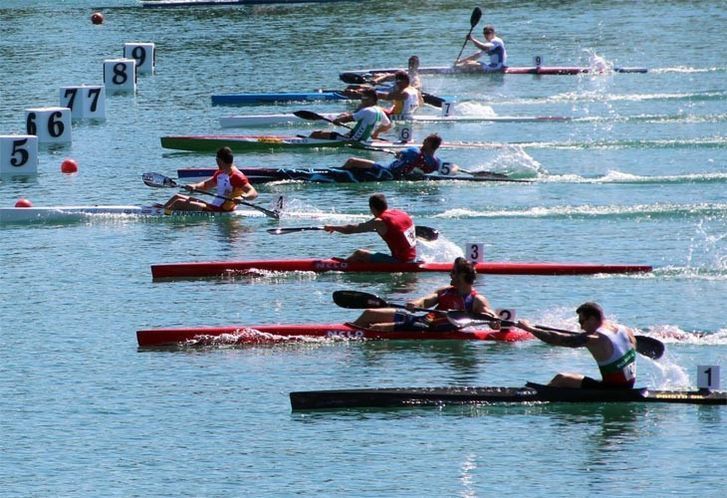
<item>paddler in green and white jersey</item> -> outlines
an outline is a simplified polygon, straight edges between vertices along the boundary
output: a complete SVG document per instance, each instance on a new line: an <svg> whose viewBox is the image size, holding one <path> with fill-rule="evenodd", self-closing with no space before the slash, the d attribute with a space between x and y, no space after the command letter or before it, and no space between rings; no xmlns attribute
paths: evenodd
<svg viewBox="0 0 727 498"><path fill-rule="evenodd" d="M598 380L576 373L559 373L548 384L555 387L595 389L629 389L634 386L636 379L636 339L631 329L605 320L603 309L596 302L587 302L578 307L576 311L581 328L584 332L580 334L566 334L559 332L542 330L532 326L526 321L519 321L518 327L528 331L543 341L553 345L569 347L586 347L596 361L602 376L602 380Z"/></svg>
<svg viewBox="0 0 727 498"><path fill-rule="evenodd" d="M342 135L336 132L319 131L315 131L310 134L310 138L325 139L339 139L341 138L361 142L365 142L371 139L377 139L379 134L389 130L392 126L391 122L385 112L378 104L378 99L376 91L372 89L366 89L361 92L361 104L355 112L347 112L340 115L333 120L334 124L340 124L355 121L355 125L351 131L346 135Z"/></svg>

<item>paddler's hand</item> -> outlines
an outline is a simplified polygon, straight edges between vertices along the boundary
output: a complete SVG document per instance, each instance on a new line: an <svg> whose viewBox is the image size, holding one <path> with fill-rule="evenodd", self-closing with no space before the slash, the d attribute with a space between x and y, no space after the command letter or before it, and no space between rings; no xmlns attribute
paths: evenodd
<svg viewBox="0 0 727 498"><path fill-rule="evenodd" d="M530 324L527 320L519 320L517 323L517 327L524 330L531 332L533 330L531 325Z"/></svg>
<svg viewBox="0 0 727 498"><path fill-rule="evenodd" d="M405 304L407 310L411 311L415 311L418 307L416 302L412 301L410 301Z"/></svg>
<svg viewBox="0 0 727 498"><path fill-rule="evenodd" d="M324 231L331 233L335 232L337 231L337 227L334 225L324 225Z"/></svg>
<svg viewBox="0 0 727 498"><path fill-rule="evenodd" d="M182 188L187 191L192 192L194 191L196 187L195 188L194 184L185 184L187 185L183 185Z"/></svg>

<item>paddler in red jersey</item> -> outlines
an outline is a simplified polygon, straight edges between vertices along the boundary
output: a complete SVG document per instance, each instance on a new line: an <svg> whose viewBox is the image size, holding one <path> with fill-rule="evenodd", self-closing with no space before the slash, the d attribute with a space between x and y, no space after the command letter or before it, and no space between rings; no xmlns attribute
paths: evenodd
<svg viewBox="0 0 727 498"><path fill-rule="evenodd" d="M473 285L476 278L476 271L473 264L462 257L457 257L454 262L450 273L451 279L450 285L439 289L429 295L407 302L406 307L412 311L418 309L435 307L435 309L423 316L415 315L409 311L405 311L389 308L367 309L352 325L373 330L388 331L419 329L433 331L442 331L451 330L455 328L440 311L465 311L475 314L486 314L496 318L496 313L490 306L489 302L485 296L477 292Z"/></svg>
<svg viewBox="0 0 727 498"><path fill-rule="evenodd" d="M377 252L373 253L364 249L358 249L345 261L349 262L400 263L415 261L417 256L415 226L410 216L403 211L388 208L387 200L383 194L375 194L369 197L369 206L374 218L358 224L338 225L325 225L324 229L328 232L338 232L344 234L351 234L369 232L377 232L390 249L391 254Z"/></svg>
<svg viewBox="0 0 727 498"><path fill-rule="evenodd" d="M249 201L255 199L258 194L245 175L233 165L234 157L229 147L221 147L216 154L216 160L218 169L211 178L199 183L189 184L184 187L188 190L205 190L216 188L217 196L210 203L187 195L175 194L164 206L165 210L170 211L174 210L189 211L207 211L226 212L233 211L236 207L236 203L225 199L224 197Z"/></svg>
<svg viewBox="0 0 727 498"><path fill-rule="evenodd" d="M578 320L583 333L579 334L566 334L558 332L541 330L532 326L526 321L519 321L518 327L529 331L539 339L553 345L569 347L586 347L596 361L602 376L602 380L598 380L576 373L559 373L550 381L549 385L559 387L594 389L629 389L634 386L636 378L636 339L631 329L605 320L604 312L600 305L594 302L586 302L577 308Z"/></svg>

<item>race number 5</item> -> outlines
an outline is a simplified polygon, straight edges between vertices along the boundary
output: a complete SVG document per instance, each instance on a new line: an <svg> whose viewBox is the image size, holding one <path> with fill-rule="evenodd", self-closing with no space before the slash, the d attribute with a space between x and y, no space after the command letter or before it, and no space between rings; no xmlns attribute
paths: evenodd
<svg viewBox="0 0 727 498"><path fill-rule="evenodd" d="M474 262L482 262L484 259L484 243L465 243L465 256L467 260Z"/></svg>
<svg viewBox="0 0 727 498"><path fill-rule="evenodd" d="M720 367L716 365L700 365L696 368L698 369L697 378L697 386L699 389L718 390L720 387Z"/></svg>
<svg viewBox="0 0 727 498"><path fill-rule="evenodd" d="M451 174L452 172L452 163L444 162L440 164L440 166L438 171L440 175L447 176Z"/></svg>
<svg viewBox="0 0 727 498"><path fill-rule="evenodd" d="M0 135L0 174L27 175L32 175L37 174L38 158L38 137L31 135Z"/></svg>

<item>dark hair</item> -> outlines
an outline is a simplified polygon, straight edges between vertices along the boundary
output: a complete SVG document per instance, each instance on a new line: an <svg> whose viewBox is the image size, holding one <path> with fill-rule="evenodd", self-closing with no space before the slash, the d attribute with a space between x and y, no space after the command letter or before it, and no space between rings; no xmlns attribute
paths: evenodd
<svg viewBox="0 0 727 498"><path fill-rule="evenodd" d="M490 33L495 34L495 29L493 25L486 25L484 28L484 34L488 34Z"/></svg>
<svg viewBox="0 0 727 498"><path fill-rule="evenodd" d="M424 140L426 141L430 141L433 148L436 150L440 147L442 142L442 138L438 135L435 133L427 136Z"/></svg>
<svg viewBox="0 0 727 498"><path fill-rule="evenodd" d="M457 257L454 262L453 266L452 271L456 273L463 274L465 282L469 284L473 284L476 278L476 270L474 264L463 257Z"/></svg>
<svg viewBox="0 0 727 498"><path fill-rule="evenodd" d="M388 208L388 204L384 194L378 193L379 194L374 194L370 196L369 201L369 205L371 209L380 212L386 211Z"/></svg>
<svg viewBox="0 0 727 498"><path fill-rule="evenodd" d="M369 89L364 89L361 94L362 99L366 97L370 98L374 103L378 103L378 98L377 94L375 90L371 88L367 88Z"/></svg>
<svg viewBox="0 0 727 498"><path fill-rule="evenodd" d="M593 317L597 318L601 323L604 319L604 313L602 307L598 303L594 302L586 302L581 305L577 308L576 313L580 315L584 315L586 317Z"/></svg>
<svg viewBox="0 0 727 498"><path fill-rule="evenodd" d="M408 84L410 83L410 79L408 73L405 71L397 71L395 74L395 79L397 82L400 81L406 82Z"/></svg>
<svg viewBox="0 0 727 498"><path fill-rule="evenodd" d="M216 157L224 163L229 164L233 163L234 157L232 151L229 147L223 147L217 150Z"/></svg>

